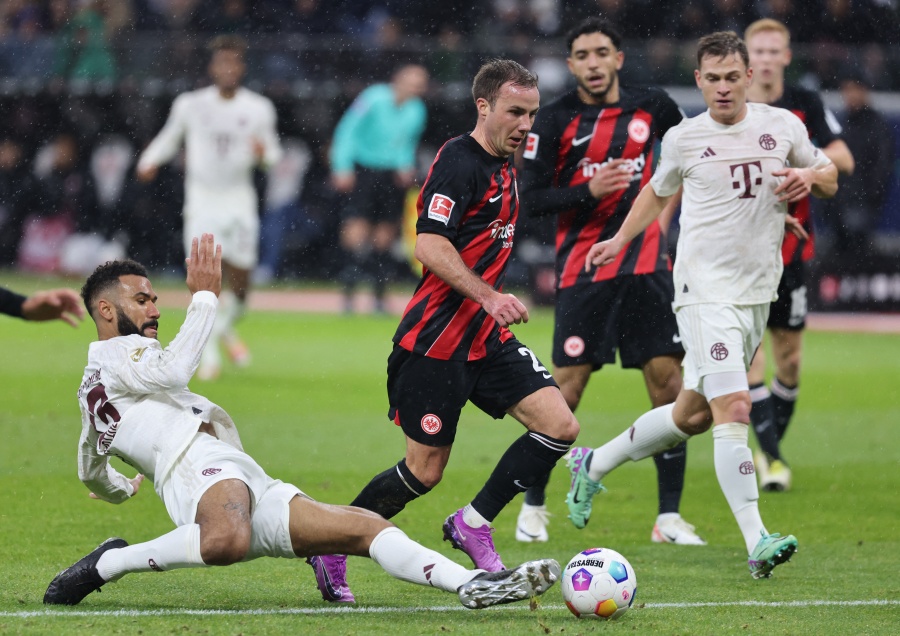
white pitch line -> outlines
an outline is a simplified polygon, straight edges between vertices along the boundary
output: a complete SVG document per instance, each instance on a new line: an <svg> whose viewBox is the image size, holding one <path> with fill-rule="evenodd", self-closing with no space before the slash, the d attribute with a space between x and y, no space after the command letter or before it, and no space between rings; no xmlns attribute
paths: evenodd
<svg viewBox="0 0 900 636"><path fill-rule="evenodd" d="M281 615L370 614L473 611L460 606L432 606L427 607L338 607L275 609L217 610L211 609L111 610L75 610L63 611L46 609L36 611L0 612L0 618L75 617L149 617L172 616L258 616ZM782 601L767 602L763 601L654 603L641 604L640 609L676 609L726 607L761 607L765 608L794 607L843 607L866 606L900 606L900 600L892 599L878 599L874 600L836 601L828 600ZM527 605L496 607L485 611L510 610L529 611ZM554 610L566 609L562 604L541 605L539 609Z"/></svg>

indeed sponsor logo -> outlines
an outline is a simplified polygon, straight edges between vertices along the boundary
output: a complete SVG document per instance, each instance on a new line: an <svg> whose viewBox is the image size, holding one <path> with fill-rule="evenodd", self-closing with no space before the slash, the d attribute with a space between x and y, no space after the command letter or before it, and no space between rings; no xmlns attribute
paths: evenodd
<svg viewBox="0 0 900 636"><path fill-rule="evenodd" d="M620 169L633 172L632 180L639 180L646 165L646 157L642 152L638 157L634 158L625 159L623 164L621 164ZM582 170L582 175L586 178L591 178L595 173L608 164L611 160L607 160L601 163L593 162L588 156L579 161L577 165Z"/></svg>

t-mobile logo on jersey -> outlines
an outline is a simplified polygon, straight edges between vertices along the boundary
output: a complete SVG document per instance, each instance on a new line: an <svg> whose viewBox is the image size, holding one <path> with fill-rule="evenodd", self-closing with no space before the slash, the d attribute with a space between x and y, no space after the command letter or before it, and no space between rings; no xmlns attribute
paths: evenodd
<svg viewBox="0 0 900 636"><path fill-rule="evenodd" d="M743 192L738 197L742 199L756 198L756 195L752 193L753 186L760 186L762 183L762 170L760 161L754 161L738 164L730 165L731 176L737 178L732 183L733 188L739 190L743 189Z"/></svg>

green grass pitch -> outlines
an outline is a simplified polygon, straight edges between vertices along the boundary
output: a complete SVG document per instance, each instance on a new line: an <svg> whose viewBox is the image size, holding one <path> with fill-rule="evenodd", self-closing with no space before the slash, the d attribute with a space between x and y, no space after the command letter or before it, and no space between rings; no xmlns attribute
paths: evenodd
<svg viewBox="0 0 900 636"><path fill-rule="evenodd" d="M507 565L542 556L565 562L582 549L603 545L622 552L634 565L638 580L636 606L614 623L578 621L567 612L555 587L531 610L526 603L476 612L463 610L452 595L395 581L367 559L351 558L348 577L359 604L339 610L321 601L309 567L301 561L263 559L230 567L132 575L91 595L79 607L46 610L40 600L52 576L111 535L139 543L171 530L171 522L149 484L132 500L118 507L89 499L76 474L76 444L81 430L75 396L94 329L89 320L76 331L62 324L38 325L1 317L0 408L0 633L411 634L557 634L608 633L701 634L891 634L900 626L900 454L897 428L900 421L900 338L894 335L808 333L801 400L784 448L794 470L795 489L788 494L761 494L760 508L770 531L791 532L799 538L801 551L769 580L751 580L740 535L715 479L710 435L691 440L682 513L710 543L707 548L654 545L649 541L656 510L655 470L651 461L623 466L605 481L609 490L596 500L593 521L584 531L575 530L565 518L565 474L556 470L547 501L553 516L549 544L519 544L513 538L518 499L496 521L495 542ZM251 312L241 327L255 360L245 371L228 369L217 383L191 385L231 412L247 449L272 476L294 483L316 499L347 504L372 475L394 464L403 454L403 434L386 419L385 366L396 318ZM509 419L494 421L468 406L444 480L430 495L412 504L393 520L413 538L469 566L468 559L440 540L442 518L470 500L521 427ZM578 414L583 427L581 444L597 446L622 430L649 406L639 373L610 368L594 375ZM548 364L552 317L545 309L514 331ZM163 311L160 337L165 344L173 337L185 313L174 309Z"/></svg>

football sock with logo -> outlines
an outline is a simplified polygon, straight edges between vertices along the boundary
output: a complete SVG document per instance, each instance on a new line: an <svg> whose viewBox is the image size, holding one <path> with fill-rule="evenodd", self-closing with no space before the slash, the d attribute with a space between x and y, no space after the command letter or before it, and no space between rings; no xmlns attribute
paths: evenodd
<svg viewBox="0 0 900 636"><path fill-rule="evenodd" d="M772 397L768 389L763 383L750 386L750 395L752 402L750 417L760 448L770 460L781 460L778 442L779 438L775 422Z"/></svg>
<svg viewBox="0 0 900 636"><path fill-rule="evenodd" d="M799 391L799 385L790 387L782 383L774 377L771 387L775 427L777 431L779 441L783 438L785 434L793 415Z"/></svg>
<svg viewBox="0 0 900 636"><path fill-rule="evenodd" d="M715 471L722 491L733 513L744 538L748 553L752 552L760 538L760 532L765 530L758 508L758 491L751 451L747 444L749 433L747 424L734 422L715 425L713 429Z"/></svg>
<svg viewBox="0 0 900 636"><path fill-rule="evenodd" d="M533 506L541 506L545 505L546 492L546 488L548 484L552 470L545 475L541 477L525 492L524 499L524 503Z"/></svg>
<svg viewBox="0 0 900 636"><path fill-rule="evenodd" d="M676 446L653 456L657 471L659 514L670 513L678 513L680 500L684 485L684 478L686 467L686 440Z"/></svg>
<svg viewBox="0 0 900 636"><path fill-rule="evenodd" d="M373 540L369 549L370 557L389 574L398 579L416 584L429 586L455 593L459 587L473 578L476 573L452 561L446 557L419 544L409 538L403 531L396 527L389 527L381 531Z"/></svg>
<svg viewBox="0 0 900 636"><path fill-rule="evenodd" d="M538 479L548 473L560 458L566 454L574 440L560 440L532 431L530 431L513 442L501 458L485 485L470 504L486 519L491 522L510 501L519 493L534 485Z"/></svg>
<svg viewBox="0 0 900 636"><path fill-rule="evenodd" d="M404 458L398 464L375 476L349 505L359 507L378 513L386 519L391 518L403 510L406 504L423 495L427 494L431 489L423 485L413 474L407 466Z"/></svg>
<svg viewBox="0 0 900 636"><path fill-rule="evenodd" d="M611 471L628 460L637 461L669 449L688 439L689 435L678 428L673 419L674 404L669 404L654 409L639 417L631 427L603 446L594 450L588 467L588 476L595 481L599 481Z"/></svg>
<svg viewBox="0 0 900 636"><path fill-rule="evenodd" d="M190 524L178 528L153 540L105 552L98 561L96 566L99 574L105 581L113 581L128 573L152 571L165 571L184 568L208 567L202 560L200 550L200 525Z"/></svg>

